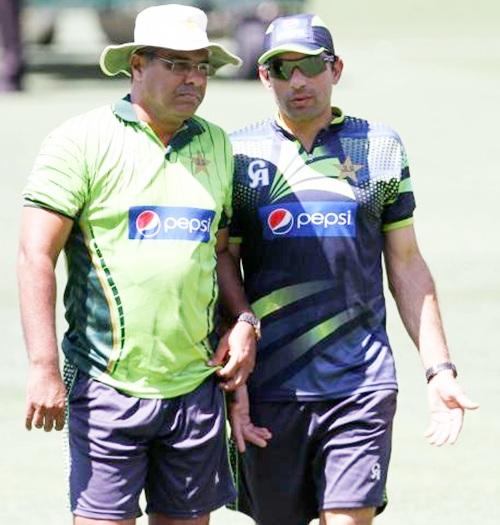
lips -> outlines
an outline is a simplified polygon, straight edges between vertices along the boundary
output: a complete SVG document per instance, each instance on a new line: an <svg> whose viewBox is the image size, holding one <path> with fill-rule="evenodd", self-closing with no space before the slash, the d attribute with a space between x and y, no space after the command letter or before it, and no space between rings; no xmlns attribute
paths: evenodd
<svg viewBox="0 0 500 525"><path fill-rule="evenodd" d="M313 99L313 95L302 93L304 94L298 94L294 95L289 98L289 102L293 104L303 104Z"/></svg>
<svg viewBox="0 0 500 525"><path fill-rule="evenodd" d="M290 100L293 102L302 102L310 99L313 97L306 96L303 96L299 97L292 97Z"/></svg>
<svg viewBox="0 0 500 525"><path fill-rule="evenodd" d="M196 102L200 102L202 99L201 95L195 92L177 92L176 97L184 100Z"/></svg>

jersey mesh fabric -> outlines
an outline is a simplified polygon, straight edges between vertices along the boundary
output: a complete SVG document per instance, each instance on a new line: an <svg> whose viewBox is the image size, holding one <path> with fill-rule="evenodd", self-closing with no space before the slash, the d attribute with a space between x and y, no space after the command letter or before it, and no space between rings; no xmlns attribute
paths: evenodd
<svg viewBox="0 0 500 525"><path fill-rule="evenodd" d="M70 120L50 134L43 145L23 194L26 205L45 208L74 219L74 225L65 247L68 271L65 302L68 325L62 344L67 359L88 374L130 395L147 398L168 398L192 391L214 370L205 364L212 350L209 340L213 331L213 309L217 294L215 270L215 235L231 214L232 151L227 135L218 127L197 117L188 120L165 147L147 124L138 120L128 97L114 105L100 108Z"/></svg>
<svg viewBox="0 0 500 525"><path fill-rule="evenodd" d="M275 121L269 120L248 127L231 135L235 159L235 179L233 193L233 219L230 229L232 243L240 243L246 292L254 310L262 320L262 338L259 343L256 367L250 379L249 388L253 401L314 400L334 398L358 392L397 388L393 358L385 327L386 318L381 260L385 231L410 225L415 206L405 151L397 134L385 126L350 117L344 117L339 109L333 108L333 123L318 134L310 152L305 151L301 144Z"/></svg>

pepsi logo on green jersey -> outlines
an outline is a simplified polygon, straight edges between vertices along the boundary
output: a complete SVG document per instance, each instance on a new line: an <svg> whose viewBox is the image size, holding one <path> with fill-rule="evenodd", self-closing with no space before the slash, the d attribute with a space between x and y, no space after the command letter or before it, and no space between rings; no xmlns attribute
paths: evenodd
<svg viewBox="0 0 500 525"><path fill-rule="evenodd" d="M158 206L136 206L129 209L129 239L140 240L181 240L201 242L209 242L211 225L216 211L197 208Z"/></svg>

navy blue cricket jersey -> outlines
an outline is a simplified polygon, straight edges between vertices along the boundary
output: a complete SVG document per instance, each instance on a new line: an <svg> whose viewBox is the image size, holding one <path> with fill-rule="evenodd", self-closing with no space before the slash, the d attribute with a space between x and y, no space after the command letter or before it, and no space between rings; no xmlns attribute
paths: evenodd
<svg viewBox="0 0 500 525"><path fill-rule="evenodd" d="M235 175L233 195L233 219L230 227L232 243L240 243L246 293L256 314L262 319L262 338L258 345L257 364L248 384L253 401L314 400L336 398L359 392L397 388L394 362L385 327L386 314L383 290L382 254L385 231L411 225L415 205L404 148L397 134L388 127L343 115L338 108L332 108L332 124L319 132L310 152L305 151L299 141L272 119L252 125L231 135L235 158Z"/></svg>

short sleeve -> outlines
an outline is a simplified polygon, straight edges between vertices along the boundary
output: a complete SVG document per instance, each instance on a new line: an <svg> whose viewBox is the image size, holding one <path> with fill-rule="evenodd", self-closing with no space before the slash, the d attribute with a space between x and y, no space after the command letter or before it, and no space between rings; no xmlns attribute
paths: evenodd
<svg viewBox="0 0 500 525"><path fill-rule="evenodd" d="M389 185L390 190L387 194L382 215L382 227L383 231L388 231L407 226L413 222L413 213L416 206L411 183L410 172L406 152L402 143L397 136L395 140L394 162L396 163L396 170L398 177L394 184Z"/></svg>
<svg viewBox="0 0 500 525"><path fill-rule="evenodd" d="M88 192L88 181L86 165L82 148L81 130L76 121L70 121L49 134L42 145L22 194L25 205L41 207L49 209L71 218L77 217L85 203Z"/></svg>

